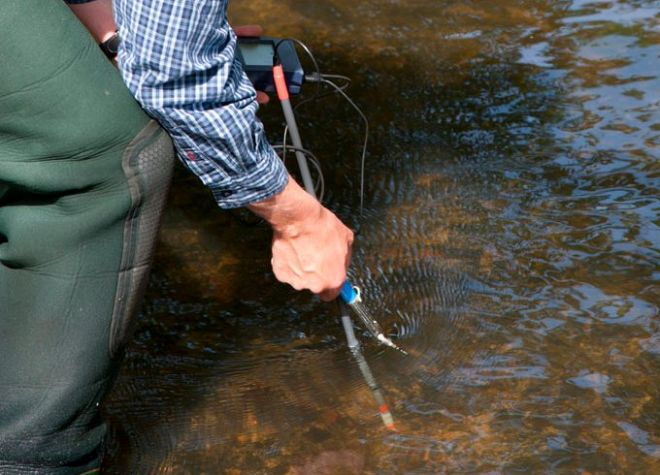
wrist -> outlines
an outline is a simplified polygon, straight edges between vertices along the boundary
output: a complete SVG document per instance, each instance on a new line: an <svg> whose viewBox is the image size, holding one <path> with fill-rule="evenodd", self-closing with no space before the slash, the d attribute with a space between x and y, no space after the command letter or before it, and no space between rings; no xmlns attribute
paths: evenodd
<svg viewBox="0 0 660 475"><path fill-rule="evenodd" d="M88 3L78 4L71 4L69 7L89 31L98 43L104 42L116 32L117 28L113 17L112 4L112 0L96 0Z"/></svg>
<svg viewBox="0 0 660 475"><path fill-rule="evenodd" d="M119 42L119 37L118 32L114 32L104 36L106 39L100 42L99 45L100 48L103 52L109 59L114 61L116 57L118 52Z"/></svg>
<svg viewBox="0 0 660 475"><path fill-rule="evenodd" d="M108 30L107 32L101 33L99 39L99 43L104 43L116 36L118 34L117 30Z"/></svg>
<svg viewBox="0 0 660 475"><path fill-rule="evenodd" d="M284 234L293 237L304 233L306 229L321 218L324 208L316 199L299 186L297 182L290 177L286 186L280 193L266 200L248 205L250 210L267 221L272 227L275 232Z"/></svg>

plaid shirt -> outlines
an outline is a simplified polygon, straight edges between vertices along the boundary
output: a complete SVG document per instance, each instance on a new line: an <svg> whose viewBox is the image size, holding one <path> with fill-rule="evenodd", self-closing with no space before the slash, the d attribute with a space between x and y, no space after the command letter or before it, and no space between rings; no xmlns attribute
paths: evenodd
<svg viewBox="0 0 660 475"><path fill-rule="evenodd" d="M281 161L267 141L262 124L257 117L256 93L235 55L236 37L226 18L227 0L112 0L121 42L118 55L119 68L127 86L146 112L158 121L172 138L181 161L211 189L220 207L234 208L265 199L280 192L287 183L288 175ZM65 0L69 3L85 3L92 0Z"/></svg>

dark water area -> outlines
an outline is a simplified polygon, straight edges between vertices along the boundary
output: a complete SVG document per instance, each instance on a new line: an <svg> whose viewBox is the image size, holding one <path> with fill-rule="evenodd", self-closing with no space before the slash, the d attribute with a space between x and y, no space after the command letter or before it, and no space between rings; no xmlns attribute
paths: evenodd
<svg viewBox="0 0 660 475"><path fill-rule="evenodd" d="M346 345L336 307L277 283L269 269L269 230L240 213L219 211L196 179L180 169L171 195L150 286L135 337L106 410L112 429L107 473L212 474L293 474L596 473L660 474L660 192L660 5L653 1L482 1L394 0L268 1L236 2L230 7L232 24L261 23L272 35L302 38L315 50L323 70L353 77L350 92L371 121L364 215L358 215L360 121L346 104L330 98L300 111L303 141L321 160L326 180L326 204L359 231L351 278L362 287L366 304L397 343L412 352L408 358L380 346L359 331L366 358L389 403L398 431L385 430L371 393ZM261 112L274 143L280 138L283 120L275 102Z"/></svg>

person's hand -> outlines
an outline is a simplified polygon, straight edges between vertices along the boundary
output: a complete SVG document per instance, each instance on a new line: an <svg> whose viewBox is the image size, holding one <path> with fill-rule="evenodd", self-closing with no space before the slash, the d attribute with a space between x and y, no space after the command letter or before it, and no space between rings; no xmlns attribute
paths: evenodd
<svg viewBox="0 0 660 475"><path fill-rule="evenodd" d="M336 216L300 187L294 180L290 179L284 191L272 198L249 206L251 210L268 221L273 226L272 257L271 263L276 279L289 284L298 290L307 289L320 296L321 300L328 301L336 298L346 278L346 272L350 262L353 233Z"/></svg>
<svg viewBox="0 0 660 475"><path fill-rule="evenodd" d="M263 35L263 28L258 25L243 25L232 28L238 37L257 37ZM264 105L269 102L269 96L265 92L261 91L257 91L257 99L256 99L259 104Z"/></svg>
<svg viewBox="0 0 660 475"><path fill-rule="evenodd" d="M350 261L351 247L353 240L353 233L329 210L319 205L319 209L307 218L294 226L290 225L274 229L271 264L275 275L278 280L289 284L297 290L307 289L320 296L322 300L329 301L335 299L346 278L346 271Z"/></svg>

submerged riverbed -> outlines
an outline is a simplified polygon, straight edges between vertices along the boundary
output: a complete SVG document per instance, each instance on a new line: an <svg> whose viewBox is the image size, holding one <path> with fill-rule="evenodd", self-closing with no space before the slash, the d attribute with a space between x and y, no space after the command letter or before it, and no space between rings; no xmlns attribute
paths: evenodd
<svg viewBox="0 0 660 475"><path fill-rule="evenodd" d="M326 177L327 205L358 230L352 279L363 288L365 302L396 341L413 354L407 357L379 346L361 332L364 354L390 405L399 432L384 429L376 405L345 342L336 308L277 283L269 270L269 230L241 213L217 211L209 193L183 170L177 171L149 289L135 337L106 409L111 428L107 473L238 474L660 473L660 228L660 110L660 7L654 1L486 1L390 0L256 1L231 4L232 24L261 23L270 34L304 39L316 53L324 71L350 75L355 82L349 90L371 121L364 214L358 217L360 121L340 100L327 99L300 112L304 144L318 154ZM261 112L274 143L282 126L277 102Z"/></svg>

